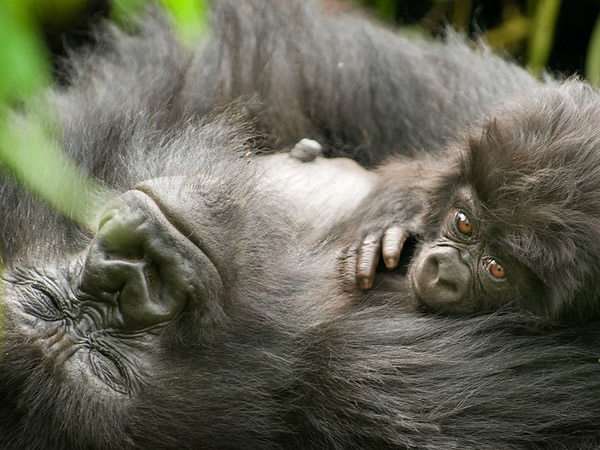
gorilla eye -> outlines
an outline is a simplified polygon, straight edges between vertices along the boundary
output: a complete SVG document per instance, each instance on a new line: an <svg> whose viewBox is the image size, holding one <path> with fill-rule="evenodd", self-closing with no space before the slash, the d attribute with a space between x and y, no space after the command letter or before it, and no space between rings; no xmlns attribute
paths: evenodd
<svg viewBox="0 0 600 450"><path fill-rule="evenodd" d="M472 235L473 227L467 215L462 212L458 212L455 217L455 224L458 231L462 234L468 236Z"/></svg>
<svg viewBox="0 0 600 450"><path fill-rule="evenodd" d="M487 272L491 274L495 279L501 280L505 279L506 275L505 270L502 265L499 264L495 259L491 258L485 258L483 261L483 265Z"/></svg>

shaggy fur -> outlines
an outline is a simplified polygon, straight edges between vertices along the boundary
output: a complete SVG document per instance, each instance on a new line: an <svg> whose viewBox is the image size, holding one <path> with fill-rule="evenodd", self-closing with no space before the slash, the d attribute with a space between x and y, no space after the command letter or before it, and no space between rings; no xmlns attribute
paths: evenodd
<svg viewBox="0 0 600 450"><path fill-rule="evenodd" d="M600 367L599 362L600 332L596 323L569 329L510 313L468 318L437 317L418 313L394 294L377 291L365 296L340 289L336 263L342 247L334 239L309 246L282 208L275 192L264 191L248 153L281 149L305 136L320 138L332 154L354 153L366 165L382 160L391 152L408 152L413 148L434 151L498 97L536 84L524 71L484 51L472 51L458 41L447 44L411 42L363 19L307 1L216 1L210 41L192 52L179 47L162 21L150 19L135 36L108 31L102 48L72 60L71 86L51 93L63 124L61 143L70 159L117 194L143 180L170 175L193 175L189 182L220 219L207 233L225 264L218 265L224 288L219 300L225 316L210 322L195 310L174 318L161 332L128 336L114 329L91 332L104 352L118 352L104 372L116 376L94 383L72 374L44 348L44 331L59 321L67 330L74 317L56 314L61 308L33 287L40 285L73 308L83 304L70 278L93 237L34 198L5 176L0 197L8 212L0 220L0 232L5 258L4 335L0 368L0 448L369 448L457 449L596 448L600 443ZM403 278L394 278L400 293L407 293Z"/></svg>
<svg viewBox="0 0 600 450"><path fill-rule="evenodd" d="M479 289L478 281L461 302L448 306L430 301L432 308L475 311L509 305L545 316L569 320L586 321L598 318L600 307L599 285L600 267L598 261L600 237L600 135L596 125L600 117L600 95L597 90L577 80L569 80L560 85L544 86L500 102L451 142L442 154L434 159L426 155L409 161L404 158L393 160L378 170L382 178L379 186L359 207L364 213L346 225L356 239L355 229L361 229L358 238L396 224L405 225L422 238L413 263L408 269L409 277L413 276L414 267L437 242L453 241L452 233L446 233L449 212L457 208L466 210L477 231L470 239L478 248L470 253L478 266L481 256L492 255L505 267L508 281L514 285L512 295L502 298L491 292ZM383 272L381 278L395 275ZM399 293L402 302L405 294ZM459 247L462 243L450 243ZM469 201L460 200L467 196Z"/></svg>

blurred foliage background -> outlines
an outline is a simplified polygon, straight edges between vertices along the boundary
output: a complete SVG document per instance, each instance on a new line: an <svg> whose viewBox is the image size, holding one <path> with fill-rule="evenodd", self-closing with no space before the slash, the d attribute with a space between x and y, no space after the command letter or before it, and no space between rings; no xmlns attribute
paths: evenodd
<svg viewBox="0 0 600 450"><path fill-rule="evenodd" d="M0 0L0 170L15 177L68 216L83 223L87 203L85 192L95 192L99 189L65 159L54 143L61 129L52 126L53 113L39 104L43 87L53 83L61 84L66 80L61 70L61 60L69 49L94 44L93 26L107 17L125 25L147 0ZM347 0L385 21L424 36L440 35L448 25L461 30L473 39L484 38L496 49L507 52L535 73L540 73L546 66L551 71L579 74L600 85L600 0ZM157 0L170 10L177 30L184 40L206 29L206 11L208 0ZM8 111L16 109L37 110L37 120L28 119L26 124L16 122Z"/></svg>
<svg viewBox="0 0 600 450"><path fill-rule="evenodd" d="M354 0L350 0L387 22L399 25L424 35L439 35L447 25L463 31L473 38L483 37L496 49L502 49L536 72L545 67L568 74L576 73L600 83L600 34L597 23L600 12L600 0ZM92 41L91 29L94 24L108 17L124 22L148 0L0 0L0 100L33 90L43 78L41 68L49 62L52 76L60 81L60 60L68 46L72 48ZM207 0L159 0L171 10L182 30L195 27L204 20ZM37 73L39 77L28 76L25 72ZM4 64L9 57L11 64Z"/></svg>
<svg viewBox="0 0 600 450"><path fill-rule="evenodd" d="M600 32L596 31L600 9L600 0L345 0L352 1L370 11L382 20L402 26L426 35L437 35L448 25L466 32L471 38L484 37L495 49L502 49L515 56L518 61L538 72L544 67L569 74L577 73L600 84ZM65 45L77 45L90 39L89 26L105 17L122 17L147 0L19 0L13 2L37 5L31 12L43 35L43 40L53 56L63 54ZM203 0L162 0L174 10L180 8L179 21L196 13L186 5L197 3L202 8Z"/></svg>
<svg viewBox="0 0 600 450"><path fill-rule="evenodd" d="M494 48L508 52L538 75L545 68L567 74L576 73L600 85L600 0L396 0L357 0L368 8L374 9L377 16L387 21L410 27L426 34L438 34L448 25L463 31L473 38L483 37Z"/></svg>

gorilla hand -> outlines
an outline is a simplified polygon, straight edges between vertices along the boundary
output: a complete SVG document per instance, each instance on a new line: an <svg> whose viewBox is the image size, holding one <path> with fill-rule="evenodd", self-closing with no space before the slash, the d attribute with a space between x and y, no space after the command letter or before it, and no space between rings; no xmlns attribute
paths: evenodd
<svg viewBox="0 0 600 450"><path fill-rule="evenodd" d="M418 234L419 225L417 219L401 223L392 221L389 226L373 227L358 243L348 247L344 260L345 271L349 276L352 283L356 283L363 290L370 289L373 285L377 268L381 257L387 269L397 269L401 254L407 240Z"/></svg>
<svg viewBox="0 0 600 450"><path fill-rule="evenodd" d="M409 235L409 231L405 227L398 225L392 225L381 233L371 233L365 237L361 243L358 252L356 266L356 277L358 284L361 289L368 289L372 287L375 276L375 271L380 258L380 252L387 269L393 269L397 267L402 249L406 240Z"/></svg>

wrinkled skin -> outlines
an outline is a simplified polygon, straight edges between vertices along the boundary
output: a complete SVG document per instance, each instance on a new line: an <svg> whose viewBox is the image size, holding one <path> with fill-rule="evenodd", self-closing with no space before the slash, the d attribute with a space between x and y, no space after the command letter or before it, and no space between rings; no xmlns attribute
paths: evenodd
<svg viewBox="0 0 600 450"><path fill-rule="evenodd" d="M60 143L74 163L108 188L89 208L95 214L87 230L50 209L8 177L2 178L0 200L11 213L0 217L0 232L5 258L2 355L0 363L0 448L507 448L596 448L600 442L597 424L600 417L599 334L596 324L565 328L520 314L449 318L422 314L414 309L406 277L395 274L385 280L389 288L365 294L342 280L346 226L377 188L378 176L347 160L311 158L263 153L292 150L303 137L316 138L326 156L352 154L367 166L412 146L443 145L457 127L485 109L486 102L516 88L507 80L524 78L518 89L525 89L530 78L518 68L460 44L413 43L335 8L321 11L314 2L216 1L211 40L193 52L179 47L162 21L150 18L138 36L114 35L99 52L74 60L70 87L51 93L64 129ZM453 76L495 81L490 89L462 90L466 98L456 99L444 87ZM363 76L368 57L381 71L381 78ZM429 96L440 100L431 110L410 108ZM437 74L439 57L447 63L448 73ZM431 59L433 69L422 64L421 51ZM430 122L421 119L437 111L443 115ZM298 76L304 70L315 70L318 76ZM331 66L329 54L345 64ZM461 70L467 56L474 62Z"/></svg>

